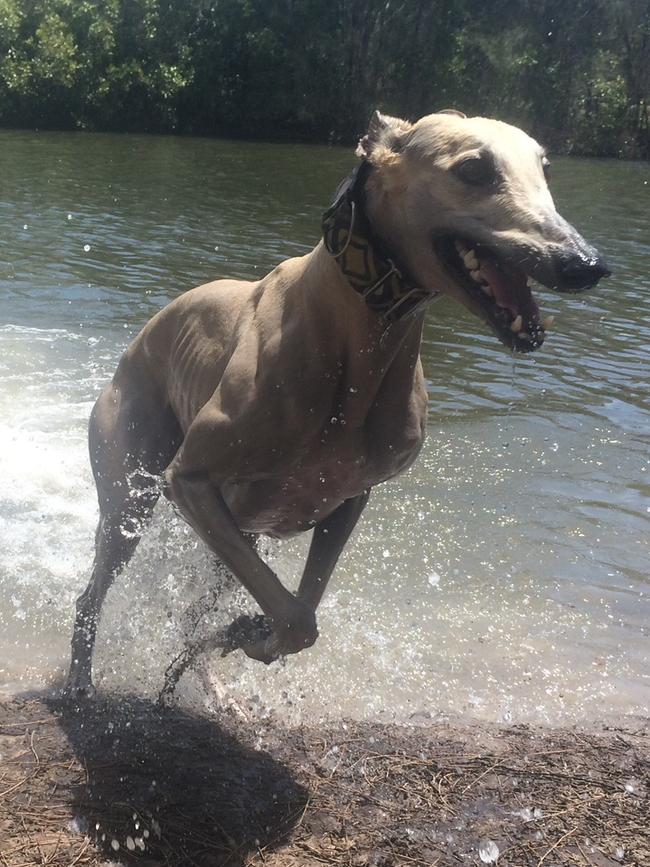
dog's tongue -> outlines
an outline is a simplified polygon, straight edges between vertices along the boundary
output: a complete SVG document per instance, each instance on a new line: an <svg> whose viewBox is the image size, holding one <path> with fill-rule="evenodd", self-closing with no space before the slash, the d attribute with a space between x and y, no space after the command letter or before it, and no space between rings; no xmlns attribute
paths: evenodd
<svg viewBox="0 0 650 867"><path fill-rule="evenodd" d="M532 312L528 310L532 297L528 288L526 274L519 268L486 258L480 260L480 274L489 284L496 302L500 306L511 311L514 314Z"/></svg>

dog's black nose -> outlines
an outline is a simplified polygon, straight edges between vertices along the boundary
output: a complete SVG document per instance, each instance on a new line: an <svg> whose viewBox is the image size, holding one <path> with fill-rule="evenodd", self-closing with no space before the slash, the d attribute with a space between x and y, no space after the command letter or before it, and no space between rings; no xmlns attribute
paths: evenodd
<svg viewBox="0 0 650 867"><path fill-rule="evenodd" d="M562 291L576 292L593 287L601 278L610 276L611 272L604 259L594 250L594 255L586 256L574 253L564 253L556 258L555 267L557 278L557 288Z"/></svg>

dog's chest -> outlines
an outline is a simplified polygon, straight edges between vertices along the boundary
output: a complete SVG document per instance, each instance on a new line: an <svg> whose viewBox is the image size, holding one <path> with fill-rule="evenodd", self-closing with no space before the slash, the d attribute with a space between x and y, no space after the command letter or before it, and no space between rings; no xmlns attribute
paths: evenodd
<svg viewBox="0 0 650 867"><path fill-rule="evenodd" d="M241 529L245 531L283 536L305 531L329 515L344 501L401 472L413 462L422 445L423 425L419 414L414 412L397 425L392 418L389 425L379 418L361 428L350 430L344 417L332 415L318 436L295 452L286 438L281 452L273 448L274 459L258 473L243 474L221 487L231 511Z"/></svg>

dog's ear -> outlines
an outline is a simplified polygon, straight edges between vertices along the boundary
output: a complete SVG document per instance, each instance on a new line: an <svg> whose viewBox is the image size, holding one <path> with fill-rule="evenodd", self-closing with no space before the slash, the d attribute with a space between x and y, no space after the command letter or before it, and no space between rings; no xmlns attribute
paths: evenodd
<svg viewBox="0 0 650 867"><path fill-rule="evenodd" d="M371 117L367 133L359 142L356 151L358 157L372 161L379 161L382 155L397 154L401 149L401 141L403 137L413 126L407 121L383 114L376 110Z"/></svg>
<svg viewBox="0 0 650 867"><path fill-rule="evenodd" d="M464 119L468 118L466 114L456 109L443 109L435 113L439 114L443 114L457 116Z"/></svg>

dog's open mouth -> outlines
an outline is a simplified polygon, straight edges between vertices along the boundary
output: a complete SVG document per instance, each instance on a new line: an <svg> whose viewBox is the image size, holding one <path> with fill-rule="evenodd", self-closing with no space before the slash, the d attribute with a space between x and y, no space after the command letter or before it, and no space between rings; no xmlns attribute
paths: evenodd
<svg viewBox="0 0 650 867"><path fill-rule="evenodd" d="M436 241L434 245L439 256L454 278L495 331L502 342L519 352L533 351L542 345L545 335L545 329L552 324L552 316L542 322L538 305L531 291L526 273L520 266L503 258L487 247L458 238L445 237Z"/></svg>

